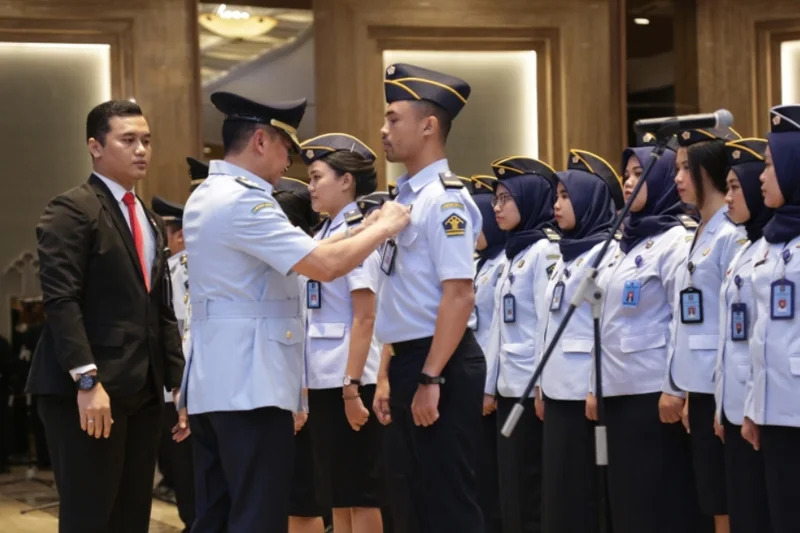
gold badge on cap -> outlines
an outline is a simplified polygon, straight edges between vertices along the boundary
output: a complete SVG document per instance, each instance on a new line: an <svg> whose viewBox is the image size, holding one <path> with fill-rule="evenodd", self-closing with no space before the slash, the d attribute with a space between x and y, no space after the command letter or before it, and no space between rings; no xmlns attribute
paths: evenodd
<svg viewBox="0 0 800 533"><path fill-rule="evenodd" d="M390 76L394 75L395 71L395 67L396 66L392 65L387 68L386 73L389 77Z"/></svg>
<svg viewBox="0 0 800 533"><path fill-rule="evenodd" d="M776 126L780 124L781 118L779 115L774 115L772 119L772 123Z"/></svg>
<svg viewBox="0 0 800 533"><path fill-rule="evenodd" d="M577 155L573 155L572 159L572 163L578 163L579 161L579 157Z"/></svg>
<svg viewBox="0 0 800 533"><path fill-rule="evenodd" d="M314 151L310 149L306 151L306 157L309 159L313 158L314 154Z"/></svg>
<svg viewBox="0 0 800 533"><path fill-rule="evenodd" d="M741 151L740 150L736 150L732 152L732 157L735 161L736 160L740 159L741 155Z"/></svg>
<svg viewBox="0 0 800 533"><path fill-rule="evenodd" d="M643 137L643 142L650 142L655 139L655 136L651 133L646 133Z"/></svg>
<svg viewBox="0 0 800 533"><path fill-rule="evenodd" d="M685 140L686 140L690 139L691 135L692 134L688 131L684 131L682 134L682 138Z"/></svg>
<svg viewBox="0 0 800 533"><path fill-rule="evenodd" d="M505 174L505 170L504 168L500 168L498 171L498 174L503 175Z"/></svg>

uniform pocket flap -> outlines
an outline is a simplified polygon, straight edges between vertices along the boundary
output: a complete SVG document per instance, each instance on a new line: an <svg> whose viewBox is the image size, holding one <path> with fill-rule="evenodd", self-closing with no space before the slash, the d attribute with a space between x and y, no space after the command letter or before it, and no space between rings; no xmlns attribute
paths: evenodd
<svg viewBox="0 0 800 533"><path fill-rule="evenodd" d="M504 343L502 346L503 351L517 355L533 355L533 347L531 343Z"/></svg>
<svg viewBox="0 0 800 533"><path fill-rule="evenodd" d="M789 359L790 367L790 371L792 375L800 376L800 357L790 357Z"/></svg>
<svg viewBox="0 0 800 533"><path fill-rule="evenodd" d="M411 227L407 227L397 235L397 241L398 245L406 247L411 245L416 239L418 235L419 231L411 228Z"/></svg>
<svg viewBox="0 0 800 533"><path fill-rule="evenodd" d="M739 364L736 368L736 375L739 382L744 383L746 382L749 376L750 372L750 365L746 364L745 365ZM800 367L797 369L800 370Z"/></svg>
<svg viewBox="0 0 800 533"><path fill-rule="evenodd" d="M718 346L718 335L689 335L689 350L717 350Z"/></svg>
<svg viewBox="0 0 800 533"><path fill-rule="evenodd" d="M667 345L666 336L662 333L650 333L652 334L647 334L632 336L620 337L620 344L621 350L625 353L630 353L661 348Z"/></svg>
<svg viewBox="0 0 800 533"><path fill-rule="evenodd" d="M344 337L345 331L345 323L310 323L308 329L308 334L310 338L329 339L339 339Z"/></svg>
<svg viewBox="0 0 800 533"><path fill-rule="evenodd" d="M293 345L303 341L303 324L300 318L292 318L290 319L267 319L268 336L269 340L278 342L285 345Z"/></svg>
<svg viewBox="0 0 800 533"><path fill-rule="evenodd" d="M573 339L562 339L562 351L565 353L576 353L591 354L593 349L594 342L593 339L584 338L584 339L575 338Z"/></svg>

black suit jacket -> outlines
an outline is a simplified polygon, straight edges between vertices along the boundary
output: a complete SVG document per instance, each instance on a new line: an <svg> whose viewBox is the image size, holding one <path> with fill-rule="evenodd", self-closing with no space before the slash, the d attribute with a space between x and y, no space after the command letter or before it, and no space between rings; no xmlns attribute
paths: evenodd
<svg viewBox="0 0 800 533"><path fill-rule="evenodd" d="M38 244L40 278L46 318L41 337L33 357L26 391L33 394L75 395L76 386L68 371L83 365L97 364L99 379L111 398L137 394L147 385L149 374L156 391L179 387L184 365L178 328L172 308L163 223L145 206L145 210L156 235L156 257L151 273L151 291L147 292L131 232L118 204L108 188L98 177L92 174L87 182L55 197L47 206L36 229Z"/></svg>

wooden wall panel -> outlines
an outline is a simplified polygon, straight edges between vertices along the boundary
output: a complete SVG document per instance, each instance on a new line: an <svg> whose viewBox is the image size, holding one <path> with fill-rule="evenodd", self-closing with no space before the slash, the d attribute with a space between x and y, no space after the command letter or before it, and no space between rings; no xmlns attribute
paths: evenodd
<svg viewBox="0 0 800 533"><path fill-rule="evenodd" d="M202 154L200 105L199 56L197 30L197 2L192 0L65 0L0 0L0 41L109 43L112 47L112 94L114 98L134 97L144 110L154 136L153 158L147 180L139 188L140 195L148 201L155 194L182 201L188 196L188 182L185 156Z"/></svg>
<svg viewBox="0 0 800 533"><path fill-rule="evenodd" d="M763 136L768 130L768 108L779 103L773 87L780 84L779 73L774 64L768 68L774 61L770 45L770 29L795 28L800 29L800 2L793 0L697 0L697 20L699 107L701 111L711 111L723 107L729 109L735 116L734 128L744 136Z"/></svg>
<svg viewBox="0 0 800 533"><path fill-rule="evenodd" d="M558 72L547 72L552 105L543 110L551 116L551 124L540 131L540 156L558 167L564 167L568 147L579 147L594 151L613 162L619 159L622 147L624 116L624 65L618 54L624 50L624 29L617 27L625 4L623 0L505 0L502 4L489 0L437 0L429 2L412 2L401 0L314 0L317 119L317 131L348 131L376 147L380 146L380 129L384 110L382 48L430 35L430 49L439 49L436 37L443 36L443 49L453 49L453 39L464 41L464 49L475 50L485 44L487 48L519 50L519 42L504 47L501 41L528 32L532 41L545 34L556 37L545 41L552 58L551 65L558 65Z"/></svg>

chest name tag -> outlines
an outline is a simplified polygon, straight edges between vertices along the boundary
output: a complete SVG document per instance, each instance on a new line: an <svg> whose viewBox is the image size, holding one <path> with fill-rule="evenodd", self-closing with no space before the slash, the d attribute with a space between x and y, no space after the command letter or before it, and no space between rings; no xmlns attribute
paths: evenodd
<svg viewBox="0 0 800 533"><path fill-rule="evenodd" d="M556 312L560 310L562 306L565 287L565 285L562 281L558 281L555 285L550 305L550 312Z"/></svg>
<svg viewBox="0 0 800 533"><path fill-rule="evenodd" d="M319 281L309 280L307 283L307 309L321 309L321 285Z"/></svg>
<svg viewBox="0 0 800 533"><path fill-rule="evenodd" d="M639 303L641 287L641 282L638 280L629 280L625 282L622 295L622 307L637 308Z"/></svg>
<svg viewBox="0 0 800 533"><path fill-rule="evenodd" d="M771 318L774 320L787 320L794 318L794 291L795 285L793 281L782 279L772 282L771 287Z"/></svg>
<svg viewBox="0 0 800 533"><path fill-rule="evenodd" d="M391 275L393 270L397 246L394 240L390 239L385 243L380 267L383 272L387 275Z"/></svg>
<svg viewBox="0 0 800 533"><path fill-rule="evenodd" d="M698 324L703 322L703 310L702 291L692 287L680 291L681 318L681 322L685 324Z"/></svg>
<svg viewBox="0 0 800 533"><path fill-rule="evenodd" d="M747 303L733 303L731 306L731 341L746 341L748 338L748 320Z"/></svg>
<svg viewBox="0 0 800 533"><path fill-rule="evenodd" d="M504 323L512 323L516 321L515 297L511 294L506 294L503 298L503 317Z"/></svg>

